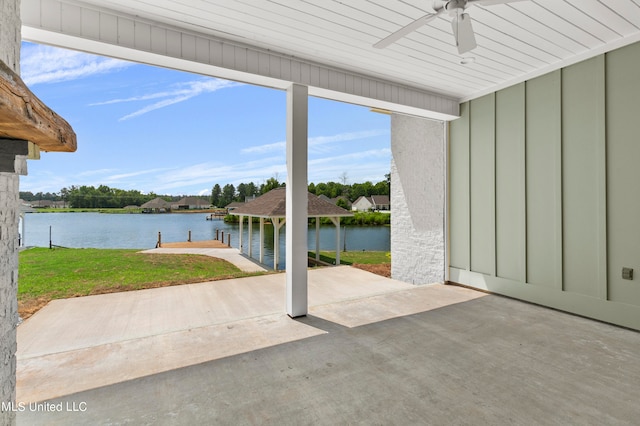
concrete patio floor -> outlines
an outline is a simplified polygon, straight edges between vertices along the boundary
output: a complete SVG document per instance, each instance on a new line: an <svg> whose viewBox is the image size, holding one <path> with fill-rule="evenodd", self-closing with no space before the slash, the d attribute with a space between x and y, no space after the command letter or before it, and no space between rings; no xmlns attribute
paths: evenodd
<svg viewBox="0 0 640 426"><path fill-rule="evenodd" d="M415 287L348 267L316 269L309 272L310 316L295 320L283 315L285 282L283 274L54 301L18 328L18 401L24 404L17 416L18 425L131 424L139 425L262 424L474 424L549 424L636 424L640 414L640 333L497 296L453 286L436 285ZM48 404L28 404L46 400Z"/></svg>

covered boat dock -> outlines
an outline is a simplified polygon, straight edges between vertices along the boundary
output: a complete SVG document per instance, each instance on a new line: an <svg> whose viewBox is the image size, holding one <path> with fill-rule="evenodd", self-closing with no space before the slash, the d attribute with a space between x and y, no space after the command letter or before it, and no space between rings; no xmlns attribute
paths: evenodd
<svg viewBox="0 0 640 426"><path fill-rule="evenodd" d="M240 235L239 248L243 252L243 226L244 218L248 216L248 236L247 255L252 258L253 217L259 217L259 236L260 240L259 262L264 264L264 231L265 219L270 220L274 228L274 270L277 270L280 256L279 247L280 230L285 223L286 213L286 192L285 187L274 189L242 206L236 208L228 213L239 216ZM314 194L308 192L307 218L316 218L316 235L315 252L316 260L319 260L319 229L320 223L319 218L328 217L336 227L336 265L340 265L340 217L353 216L353 213L322 199Z"/></svg>

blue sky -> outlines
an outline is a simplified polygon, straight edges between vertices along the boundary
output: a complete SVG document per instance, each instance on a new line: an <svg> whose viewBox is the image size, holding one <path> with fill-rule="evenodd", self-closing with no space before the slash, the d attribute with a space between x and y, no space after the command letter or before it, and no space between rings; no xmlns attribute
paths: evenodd
<svg viewBox="0 0 640 426"><path fill-rule="evenodd" d="M29 43L22 43L21 74L24 81L39 98L69 122L77 133L79 149L74 153L42 153L40 160L28 162L29 175L21 178L21 191L54 192L72 185L103 185L123 189L134 189L161 194L209 194L214 184L249 182L261 183L274 176L283 182L286 178L285 139L286 135L286 92L219 79ZM311 97L309 101L309 182L340 181L345 172L349 183L383 180L390 167L390 118L386 115L370 112L368 108Z"/></svg>

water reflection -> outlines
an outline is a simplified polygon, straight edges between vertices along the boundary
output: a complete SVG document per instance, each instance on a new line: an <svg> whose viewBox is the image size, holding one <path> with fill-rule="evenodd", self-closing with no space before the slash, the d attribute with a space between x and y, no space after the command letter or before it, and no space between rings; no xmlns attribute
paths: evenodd
<svg viewBox="0 0 640 426"><path fill-rule="evenodd" d="M239 241L238 235L239 229L238 224L228 224L221 220L206 221L204 214L111 214L89 213L32 213L25 216L25 245L49 247L49 232L51 228L51 243L60 246L78 248L127 248L146 249L155 247L158 236L158 232L162 232L162 241L167 242L187 241L190 230L193 241L215 239L216 230L224 233L231 236L231 246L237 248ZM390 227L341 227L340 247L351 251L361 250L390 251ZM336 250L335 229L334 225L320 226L320 250ZM264 228L265 236L264 259L266 265L273 265L273 227L266 223ZM257 260L259 253L259 224L253 223L252 253ZM280 268L284 268L286 235L286 223L280 232ZM310 226L308 233L308 248L315 250L315 226ZM246 223L243 227L244 252L248 253L248 227Z"/></svg>

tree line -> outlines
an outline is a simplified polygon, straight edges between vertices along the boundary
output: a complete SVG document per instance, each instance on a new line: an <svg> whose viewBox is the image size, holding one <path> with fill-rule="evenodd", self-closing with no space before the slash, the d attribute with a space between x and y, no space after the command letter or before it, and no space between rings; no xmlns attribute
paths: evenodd
<svg viewBox="0 0 640 426"><path fill-rule="evenodd" d="M68 188L63 188L57 193L44 193L20 192L20 198L26 201L37 201L42 200L59 201L63 201L67 207L74 208L122 208L131 205L135 205L139 206L160 196L154 193L144 194L137 190L126 190L115 188L111 188L105 185L101 185L97 187L84 185L82 186L72 186ZM182 196L170 196L166 195L160 197L170 202L179 200Z"/></svg>
<svg viewBox="0 0 640 426"><path fill-rule="evenodd" d="M62 188L58 193L20 191L20 198L26 201L37 201L41 200L62 201L70 208L121 208L131 205L139 206L158 197L170 202L178 200L184 196L158 195L153 192L144 194L138 190L125 190L102 185L97 187L84 185L80 186L73 186ZM342 182L310 183L308 187L309 192L319 196L323 195L332 199L343 197L350 202L354 202L359 196L384 195L390 195L390 179L387 173L386 179L375 184L369 181L362 183L347 184L344 177ZM215 184L212 189L210 200L212 205L218 207L224 207L235 201L243 202L248 198L256 197L276 188L285 186L285 182L280 182L277 175L258 185L252 182L246 183L241 183L236 186L232 184L221 185ZM345 203L339 201L339 205Z"/></svg>
<svg viewBox="0 0 640 426"><path fill-rule="evenodd" d="M224 207L233 202L244 202L246 199L256 197L266 193L276 188L285 186L284 182L279 182L277 176L270 178L259 186L252 182L246 183L241 183L236 187L232 184L227 184L221 187L217 182L213 187L211 194L211 205L218 207Z"/></svg>
<svg viewBox="0 0 640 426"><path fill-rule="evenodd" d="M332 181L324 183L308 183L308 189L309 192L318 196L323 195L332 199L343 197L347 200L352 203L361 196L382 195L390 195L390 174L385 174L385 180L375 183L368 181L362 183L346 184L346 177L342 178L342 183ZM212 188L211 197L211 205L219 207L224 207L233 202L243 202L247 199L259 196L275 188L285 186L285 183L279 181L277 175L270 178L260 186L252 182L246 183L240 183L237 187L231 184L227 184L223 186L216 183Z"/></svg>

